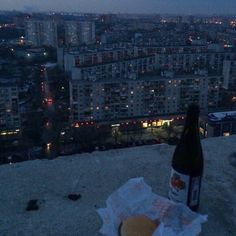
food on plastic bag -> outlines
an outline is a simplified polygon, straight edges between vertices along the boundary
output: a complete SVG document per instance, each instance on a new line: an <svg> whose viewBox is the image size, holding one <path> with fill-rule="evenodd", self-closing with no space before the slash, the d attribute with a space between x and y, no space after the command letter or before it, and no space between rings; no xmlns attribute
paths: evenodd
<svg viewBox="0 0 236 236"><path fill-rule="evenodd" d="M191 211L186 205L175 203L165 198L153 193L151 187L147 185L142 177L128 180L125 184L109 196L106 202L106 208L98 209L98 213L101 217L103 221L103 225L99 232L107 236L118 236L118 230L121 222L132 216L137 216L144 215L148 217L152 220L158 219L161 223L156 229L152 236L197 236L201 231L201 224L207 221L207 216L204 216Z"/></svg>
<svg viewBox="0 0 236 236"><path fill-rule="evenodd" d="M119 236L152 236L152 235L158 226L159 224L145 216L134 216L128 218L121 223L121 226L119 231Z"/></svg>

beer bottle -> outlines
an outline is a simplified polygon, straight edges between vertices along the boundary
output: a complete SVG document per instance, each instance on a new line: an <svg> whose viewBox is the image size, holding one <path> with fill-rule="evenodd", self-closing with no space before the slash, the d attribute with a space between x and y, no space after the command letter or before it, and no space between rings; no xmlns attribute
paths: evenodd
<svg viewBox="0 0 236 236"><path fill-rule="evenodd" d="M203 172L203 156L199 132L199 107L195 104L191 104L188 108L187 115L183 132L180 140L175 150L172 161L172 166L170 182L169 198L176 202L180 202L185 204L194 211L198 211L197 210L199 206L200 196L201 181Z"/></svg>

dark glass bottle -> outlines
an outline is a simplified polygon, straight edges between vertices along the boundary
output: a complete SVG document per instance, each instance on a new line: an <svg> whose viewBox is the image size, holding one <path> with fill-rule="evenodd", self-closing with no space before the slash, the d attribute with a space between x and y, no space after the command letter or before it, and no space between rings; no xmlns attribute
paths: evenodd
<svg viewBox="0 0 236 236"><path fill-rule="evenodd" d="M196 104L191 104L188 108L186 120L183 132L180 141L177 146L174 153L172 161L172 166L170 182L169 198L174 201L183 203L190 207L191 210L197 211L198 207L199 207L201 182L203 171L203 156L199 132L199 108Z"/></svg>

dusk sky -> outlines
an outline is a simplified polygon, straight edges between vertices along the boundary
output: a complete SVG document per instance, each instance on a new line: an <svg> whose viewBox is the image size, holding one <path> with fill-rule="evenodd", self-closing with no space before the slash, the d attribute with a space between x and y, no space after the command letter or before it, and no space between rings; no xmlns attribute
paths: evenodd
<svg viewBox="0 0 236 236"><path fill-rule="evenodd" d="M102 13L100 12L110 13L114 12L115 13L119 12L122 13L165 13L188 14L200 13L205 14L236 14L236 0L39 0L0 0L0 10L11 10L44 11L52 10L57 11L67 11L90 12L95 12Z"/></svg>

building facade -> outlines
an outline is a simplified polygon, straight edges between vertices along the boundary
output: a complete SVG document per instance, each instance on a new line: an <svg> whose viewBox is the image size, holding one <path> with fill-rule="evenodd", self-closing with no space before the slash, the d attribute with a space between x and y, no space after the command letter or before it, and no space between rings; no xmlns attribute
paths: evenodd
<svg viewBox="0 0 236 236"><path fill-rule="evenodd" d="M92 67L102 64L122 63L127 61L131 61L138 58L141 60L147 60L144 58L152 57L152 69L160 73L162 71L169 70L174 72L177 74L191 73L194 74L198 69L205 70L210 74L222 74L223 66L223 62L226 60L234 60L235 54L231 52L217 52L208 50L207 47L201 46L177 47L145 47L129 46L131 47L109 48L105 48L97 50L91 50L84 52L73 51L65 53L64 58L64 67L66 72L71 72L73 67L85 67L93 69Z"/></svg>
<svg viewBox="0 0 236 236"><path fill-rule="evenodd" d="M204 46L162 47L143 47L127 45L122 47L104 48L93 50L88 50L84 52L73 51L65 53L64 58L64 65L65 71L71 75L70 88L71 119L72 123L79 121L107 121L139 117L155 117L174 114L181 114L185 112L188 105L192 102L198 103L203 113L217 109L221 98L221 93L224 81L222 74L224 61L233 59L235 55L231 52L225 51L213 51Z"/></svg>
<svg viewBox="0 0 236 236"><path fill-rule="evenodd" d="M26 38L27 42L32 45L37 47L44 46L48 46L57 47L57 25L54 21L50 20L29 20L27 21L26 22L25 30Z"/></svg>
<svg viewBox="0 0 236 236"><path fill-rule="evenodd" d="M228 89L236 89L236 60L224 60L223 65L223 75L224 77L223 88Z"/></svg>
<svg viewBox="0 0 236 236"><path fill-rule="evenodd" d="M80 44L93 44L95 41L95 26L94 22L84 21L66 21L65 24L65 40L66 46L76 46Z"/></svg>
<svg viewBox="0 0 236 236"><path fill-rule="evenodd" d="M95 41L95 23L93 22L85 21L81 21L80 24L79 35L80 39L80 43L85 44L93 44Z"/></svg>
<svg viewBox="0 0 236 236"><path fill-rule="evenodd" d="M20 134L21 123L20 119L19 104L19 96L18 89L17 85L1 80L0 83L0 138L7 138L16 136Z"/></svg>
<svg viewBox="0 0 236 236"><path fill-rule="evenodd" d="M191 75L187 76L186 75L169 77L167 76L144 75L139 77L133 76L133 77L122 79L103 79L95 81L91 80L82 80L77 77L73 77L70 82L70 93L71 119L72 123L90 121L112 121L121 119L145 117L155 117L174 114L184 114L189 103L194 102L198 103L202 112L207 112L209 104L216 104L216 98L212 95L212 91L208 89L211 80L221 80L221 77L215 76L214 77L208 76Z"/></svg>
<svg viewBox="0 0 236 236"><path fill-rule="evenodd" d="M79 43L79 27L78 22L74 21L66 21L64 25L65 25L65 42L66 46L74 46L79 45L80 41Z"/></svg>

